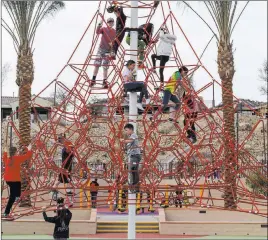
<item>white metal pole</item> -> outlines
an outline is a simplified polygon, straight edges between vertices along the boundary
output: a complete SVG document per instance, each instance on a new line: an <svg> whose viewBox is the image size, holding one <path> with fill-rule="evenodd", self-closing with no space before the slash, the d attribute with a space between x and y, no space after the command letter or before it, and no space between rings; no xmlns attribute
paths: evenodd
<svg viewBox="0 0 268 240"><path fill-rule="evenodd" d="M128 198L128 239L136 239L136 194L129 191ZM129 98L129 120L134 126L134 130L136 133L136 121L138 112L137 109L137 94L136 92L134 93L130 93ZM130 59L135 61L136 63L136 71L138 72L137 69L137 55L138 39L138 35L137 31L132 31L130 34L131 38L130 45L130 55L131 53ZM132 2L131 0L131 28L138 28L138 2L137 0L133 0ZM128 161L128 166L130 166L130 161ZM129 180L130 178L130 174L132 173L129 173Z"/></svg>

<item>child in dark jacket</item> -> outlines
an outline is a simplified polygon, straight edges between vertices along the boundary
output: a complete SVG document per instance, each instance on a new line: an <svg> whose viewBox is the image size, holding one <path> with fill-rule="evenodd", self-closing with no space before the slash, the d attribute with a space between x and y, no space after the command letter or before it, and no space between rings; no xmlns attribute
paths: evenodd
<svg viewBox="0 0 268 240"><path fill-rule="evenodd" d="M57 201L57 215L53 217L47 217L45 210L47 208L43 207L43 216L45 221L48 222L53 223L55 224L53 236L55 240L60 240L58 239L64 240L69 238L69 227L70 221L72 217L72 214L66 206L64 206L64 200L61 196Z"/></svg>

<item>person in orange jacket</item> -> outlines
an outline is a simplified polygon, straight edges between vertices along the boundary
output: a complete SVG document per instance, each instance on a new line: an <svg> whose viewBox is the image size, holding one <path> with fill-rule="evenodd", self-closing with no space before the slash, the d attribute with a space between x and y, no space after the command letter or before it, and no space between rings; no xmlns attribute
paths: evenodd
<svg viewBox="0 0 268 240"><path fill-rule="evenodd" d="M7 152L5 149L3 156L4 168L4 179L9 187L10 189L10 193L8 202L5 209L3 218L7 220L13 220L13 218L10 214L10 212L15 201L15 200L21 196L21 175L20 177L21 169L21 164L32 157L31 145L28 146L30 147L22 147L18 152L16 147L10 147L9 153L10 157L8 157Z"/></svg>

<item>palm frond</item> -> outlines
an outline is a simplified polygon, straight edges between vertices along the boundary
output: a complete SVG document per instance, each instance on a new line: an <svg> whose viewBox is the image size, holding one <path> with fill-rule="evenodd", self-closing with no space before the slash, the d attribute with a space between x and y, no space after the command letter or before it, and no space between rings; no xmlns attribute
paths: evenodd
<svg viewBox="0 0 268 240"><path fill-rule="evenodd" d="M247 2L242 10L239 15L231 30L231 35L236 25L239 20L245 9L249 3L249 1L247 1Z"/></svg>
<svg viewBox="0 0 268 240"><path fill-rule="evenodd" d="M204 22L214 35L217 40L218 40L218 38L216 34L206 21L202 18L200 14L196 13L198 12L196 11L192 8L190 4L189 5L186 1L182 1L185 5L191 9L200 19Z"/></svg>
<svg viewBox="0 0 268 240"><path fill-rule="evenodd" d="M220 39L228 44L231 42L231 36L234 29L237 23L249 2L249 1L246 3L235 22L234 21L235 16L237 11L238 1L202 1L206 7L209 13L209 14L213 21L215 26L216 26L218 33L217 35L212 29L211 25L193 9L190 5L190 4L185 1L181 1L194 12L209 28L216 36L217 42Z"/></svg>
<svg viewBox="0 0 268 240"><path fill-rule="evenodd" d="M12 38L17 48L18 46L22 47L26 49L32 48L33 40L39 25L43 19L49 16L53 16L60 10L65 7L64 2L60 1L3 1L3 5L6 10L8 14L10 19L9 25L6 20L2 19L2 24ZM11 30L14 29L14 31Z"/></svg>

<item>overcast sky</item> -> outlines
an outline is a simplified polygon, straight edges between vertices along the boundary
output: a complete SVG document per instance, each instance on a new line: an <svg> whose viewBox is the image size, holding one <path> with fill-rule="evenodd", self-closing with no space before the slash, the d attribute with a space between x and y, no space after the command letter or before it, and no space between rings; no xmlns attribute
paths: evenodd
<svg viewBox="0 0 268 240"><path fill-rule="evenodd" d="M32 94L37 94L53 80L64 66L93 16L98 6L98 1L76 2L66 2L66 8L60 12L53 18L46 19L40 26L37 32L34 47L35 78L32 87ZM239 98L247 98L256 100L265 101L266 97L260 95L259 88L261 83L258 77L260 68L267 57L267 1L251 1L245 11L237 25L232 37L234 46L234 56L236 72L234 78L234 94ZM171 2L171 8L179 23L197 54L200 55L212 35L210 31L200 19L190 10L186 10L181 6L180 8L175 2ZM12 96L14 91L16 97L18 93L18 88L15 83L16 71L16 63L17 59L12 40L2 28L2 63L10 63L12 70L8 76L8 80L4 84L2 91L3 96ZM176 34L178 38L177 44L177 48L184 64L196 64L197 62L193 52L176 24L174 24ZM216 41L212 41L202 60L203 64L208 70L214 78L220 81L217 71L217 50ZM88 33L87 37L81 46L75 57L76 63L83 63L89 49L91 43L90 38L93 32L93 28L91 28ZM212 79L204 72L206 71L199 69L194 77L196 91L207 83ZM206 9L202 3L192 2L192 6L215 28ZM151 21L157 28L163 21L163 16L160 7ZM61 80L71 87L76 79L74 76L68 74ZM201 93L205 100L212 100L211 91ZM219 87L216 91L216 99L218 103L221 99L221 93ZM167 80L173 70L165 69L165 80ZM244 6L245 2L239 2L238 11ZM140 19L139 24L143 24L146 19ZM7 17L5 10L3 9L3 18ZM48 97L50 89L43 93ZM105 13L108 18L115 15ZM145 10L140 12L141 15L145 14ZM167 7L164 11L168 12ZM129 14L128 9L125 13ZM126 24L129 25L129 19Z"/></svg>

